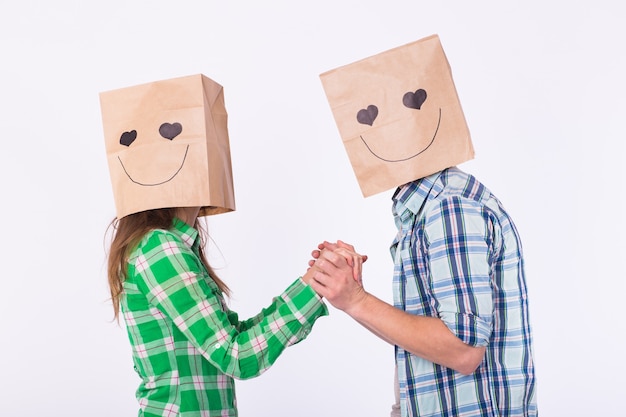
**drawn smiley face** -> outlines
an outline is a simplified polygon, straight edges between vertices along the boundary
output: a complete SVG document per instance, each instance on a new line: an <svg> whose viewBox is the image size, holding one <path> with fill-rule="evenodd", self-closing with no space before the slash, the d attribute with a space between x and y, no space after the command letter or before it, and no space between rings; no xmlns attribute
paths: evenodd
<svg viewBox="0 0 626 417"><path fill-rule="evenodd" d="M383 155L383 153L391 154L389 143L376 143L377 147L372 143L368 143L362 134L359 135L360 139L371 154L382 161L389 162L401 162L410 160L424 153L433 143L437 136L441 122L441 108L434 108L434 107L425 112L428 119L435 119L432 121L426 121L426 123L431 123L432 127L428 131L427 137L417 138L415 141L417 148L412 150L402 149L403 155L399 156ZM411 110L422 111L422 107L426 102L428 95L425 89L418 89L415 91L410 91L405 93L402 97L402 102L403 106ZM379 114L379 110L376 105L370 104L365 108L358 111L356 117L358 123L366 125L373 126ZM385 142L384 137L376 138L376 142L380 139ZM415 122L415 118L412 118L413 122Z"/></svg>
<svg viewBox="0 0 626 417"><path fill-rule="evenodd" d="M188 143L184 149L179 158L175 158L174 166L171 162L166 166L162 166L155 158L155 155L147 155L145 159L148 163L142 163L142 167L129 166L123 162L121 157L118 154L117 158L126 176L134 183L143 186L156 186L161 185L170 181L181 171L185 163L189 149ZM173 123L162 123L158 130L161 137L170 142L180 135L182 131L182 125L177 122ZM129 148L136 141L138 134L136 130L122 132L118 143ZM142 150L147 151L148 147ZM170 153L173 150L167 149ZM159 151L162 152L161 146Z"/></svg>

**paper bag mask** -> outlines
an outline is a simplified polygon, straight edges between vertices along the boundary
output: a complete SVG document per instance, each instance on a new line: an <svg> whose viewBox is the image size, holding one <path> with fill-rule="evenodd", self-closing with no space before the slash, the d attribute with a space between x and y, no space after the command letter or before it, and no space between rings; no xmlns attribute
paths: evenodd
<svg viewBox="0 0 626 417"><path fill-rule="evenodd" d="M474 152L469 132L453 81L448 62L437 34L324 73L320 77L337 126L364 197L394 188L473 158Z"/></svg>
<svg viewBox="0 0 626 417"><path fill-rule="evenodd" d="M201 207L200 216L222 213L235 210L233 185L226 111L222 86L205 76L201 74L154 82L100 93L100 99L106 149L110 174L118 218L149 209L172 207Z"/></svg>

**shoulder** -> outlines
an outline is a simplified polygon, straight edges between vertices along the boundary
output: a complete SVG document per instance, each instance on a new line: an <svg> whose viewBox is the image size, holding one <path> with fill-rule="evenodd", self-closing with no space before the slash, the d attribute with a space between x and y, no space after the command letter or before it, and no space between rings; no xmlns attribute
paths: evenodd
<svg viewBox="0 0 626 417"><path fill-rule="evenodd" d="M426 204L425 211L426 217L448 213L450 214L454 213L461 214L466 210L471 213L482 208L491 197L489 190L473 176L457 169L452 168L442 172L435 187L436 191Z"/></svg>
<svg viewBox="0 0 626 417"><path fill-rule="evenodd" d="M441 190L438 196L440 199L451 198L455 198L469 201L473 201L479 204L484 204L493 197L491 191L480 181L475 177L455 167L444 170L439 178L442 185Z"/></svg>
<svg viewBox="0 0 626 417"><path fill-rule="evenodd" d="M464 172L455 167L443 171L438 179L435 187L437 191L428 202L424 208L423 220L427 229L431 226L437 229L444 227L453 228L459 230L477 228L483 230L490 201L494 198L490 191L478 180L472 175Z"/></svg>
<svg viewBox="0 0 626 417"><path fill-rule="evenodd" d="M129 258L135 258L139 256L157 252L163 252L163 251L175 253L186 252L188 249L181 237L169 230L161 229L153 229L146 233L141 239L131 252Z"/></svg>
<svg viewBox="0 0 626 417"><path fill-rule="evenodd" d="M201 273L203 269L201 261L190 247L186 245L181 236L172 231L159 229L155 229L146 233L128 256L128 274L130 279L147 280L155 280L159 282L163 282L174 277L181 277L181 270L195 274ZM138 276L142 278L132 278Z"/></svg>
<svg viewBox="0 0 626 417"><path fill-rule="evenodd" d="M441 175L438 177L436 187L432 187L437 190L432 197L430 202L430 206L435 209L440 206L452 204L458 206L472 207L479 209L499 203L494 194L480 181L474 176L463 171L456 167L451 167L441 172Z"/></svg>

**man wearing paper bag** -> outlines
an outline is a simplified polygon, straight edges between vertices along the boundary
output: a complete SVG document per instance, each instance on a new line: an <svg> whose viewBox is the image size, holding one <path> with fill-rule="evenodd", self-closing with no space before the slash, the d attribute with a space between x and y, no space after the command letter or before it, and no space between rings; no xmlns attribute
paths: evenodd
<svg viewBox="0 0 626 417"><path fill-rule="evenodd" d="M331 303L381 338L396 346L396 401L391 415L415 416L536 416L535 381L531 332L521 242L513 222L496 197L474 177L463 172L455 166L474 157L473 147L448 64L438 36L434 35L325 73L320 76L339 131L364 197L394 188L392 211L399 232L390 247L394 262L393 282L394 306L390 305L370 294L347 271L345 258L332 250L342 247L354 252L352 245L325 242L312 255L316 258L311 286Z"/></svg>
<svg viewBox="0 0 626 417"><path fill-rule="evenodd" d="M269 368L286 348L306 338L318 318L327 314L327 307L308 284L312 271L297 279L266 308L254 317L242 322L224 301L229 289L219 278L206 260L203 244L205 238L198 217L232 211L235 207L226 113L222 86L202 74L155 82L106 92L100 94L106 148L117 213L108 262L108 275L115 316L122 316L126 325L136 371L141 381L136 393L139 404L138 416L237 416L234 380L256 377ZM349 261L355 266L356 278L360 273L361 258L356 256Z"/></svg>

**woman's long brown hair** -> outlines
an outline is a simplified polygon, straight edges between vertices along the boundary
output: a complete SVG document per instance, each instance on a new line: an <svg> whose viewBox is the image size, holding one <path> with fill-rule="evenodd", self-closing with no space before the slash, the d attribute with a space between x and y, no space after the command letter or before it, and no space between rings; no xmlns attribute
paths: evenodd
<svg viewBox="0 0 626 417"><path fill-rule="evenodd" d="M176 208L160 208L141 212L129 215L119 219L113 219L109 227L113 229L114 236L111 242L108 259L108 279L113 307L115 320L119 319L120 301L123 290L123 283L127 276L127 268L126 264L130 251L141 239L148 232L155 229L170 229L177 212ZM202 261L211 277L224 294L229 295L230 291L227 285L221 281L209 264L203 252L206 233L197 218L194 226L199 232L201 240L199 252Z"/></svg>

